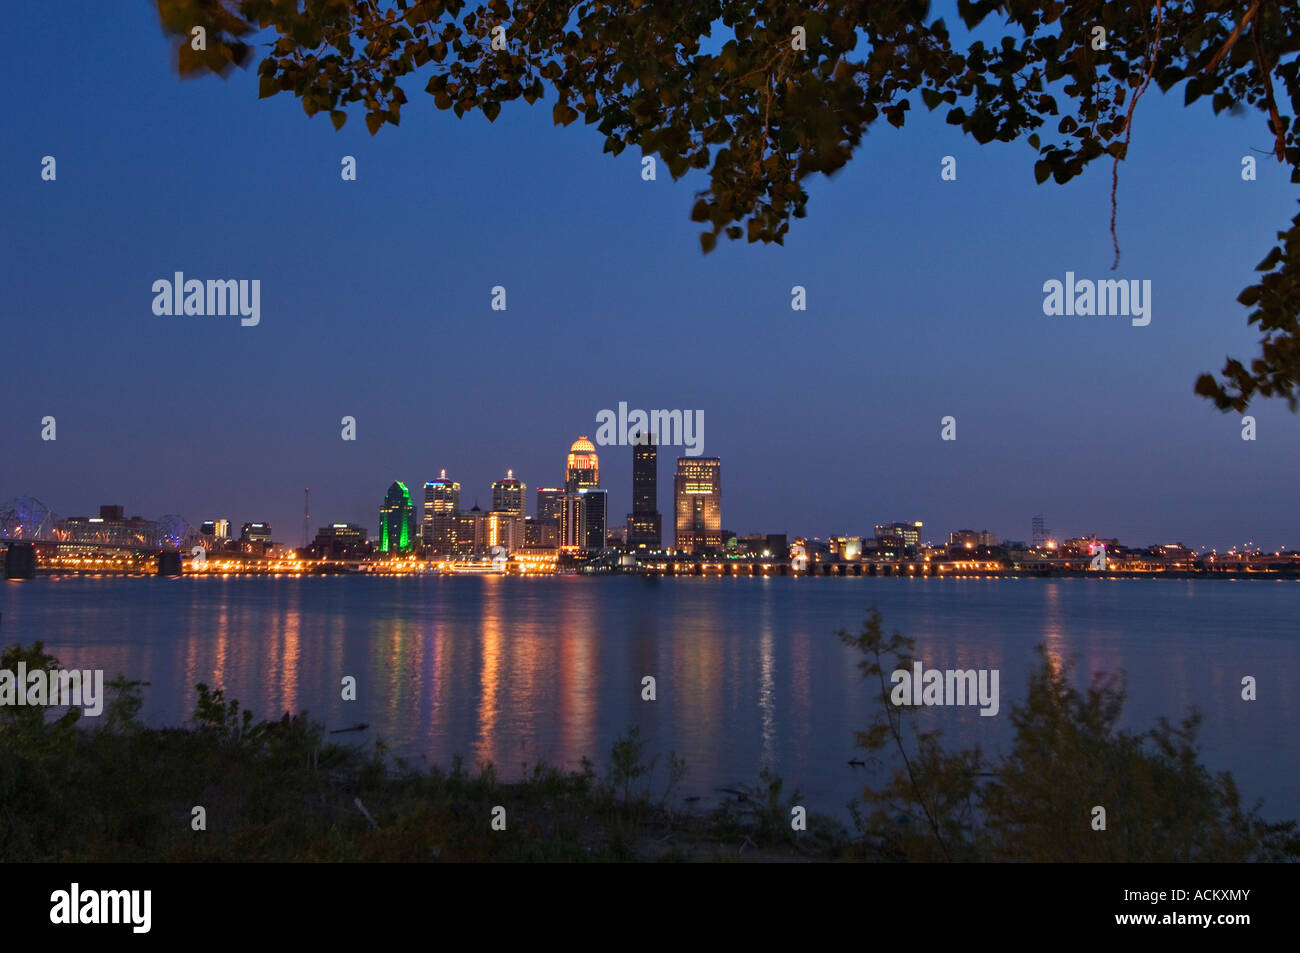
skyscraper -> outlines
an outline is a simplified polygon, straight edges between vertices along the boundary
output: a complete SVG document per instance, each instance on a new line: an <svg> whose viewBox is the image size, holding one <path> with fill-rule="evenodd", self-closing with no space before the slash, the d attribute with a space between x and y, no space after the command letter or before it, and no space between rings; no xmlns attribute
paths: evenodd
<svg viewBox="0 0 1300 953"><path fill-rule="evenodd" d="M422 528L422 538L426 544L432 546L435 552L445 554L451 552L451 539L453 535L454 518L459 512L460 482L448 480L445 468L440 471L440 478L425 483Z"/></svg>
<svg viewBox="0 0 1300 953"><path fill-rule="evenodd" d="M553 521L557 523L562 519L563 500L565 493L563 488L540 488L536 489L537 497L535 516L538 521Z"/></svg>
<svg viewBox="0 0 1300 953"><path fill-rule="evenodd" d="M633 450L633 493L632 512L627 519L627 544L629 549L655 551L662 548L661 516L657 509L657 442L654 434L643 431L632 436Z"/></svg>
<svg viewBox="0 0 1300 953"><path fill-rule="evenodd" d="M561 496L562 513L561 511L560 543L562 549L572 552L586 548L586 496L578 492L571 494L566 493Z"/></svg>
<svg viewBox="0 0 1300 953"><path fill-rule="evenodd" d="M411 502L408 488L399 481L394 481L387 493L380 514L380 553L405 553L411 550L414 522L414 508Z"/></svg>
<svg viewBox="0 0 1300 953"><path fill-rule="evenodd" d="M512 514L522 517L526 516L526 485L513 477L513 470L508 470L506 478L492 483L492 511Z"/></svg>
<svg viewBox="0 0 1300 953"><path fill-rule="evenodd" d="M678 457L674 484L675 506L675 549L688 553L722 549L720 457Z"/></svg>
<svg viewBox="0 0 1300 953"><path fill-rule="evenodd" d="M583 548L591 550L603 549L606 545L608 506L608 491L604 489L585 487L578 491L578 496L583 502L583 514L582 518L583 532Z"/></svg>
<svg viewBox="0 0 1300 953"><path fill-rule="evenodd" d="M599 462L595 447L585 435L572 444L567 456L565 478L565 488L568 493L575 493L582 488L594 488L599 486Z"/></svg>
<svg viewBox="0 0 1300 953"><path fill-rule="evenodd" d="M1045 518L1041 515L1037 515L1032 518L1032 544L1033 548L1040 549L1045 547L1049 537L1049 532L1045 525Z"/></svg>

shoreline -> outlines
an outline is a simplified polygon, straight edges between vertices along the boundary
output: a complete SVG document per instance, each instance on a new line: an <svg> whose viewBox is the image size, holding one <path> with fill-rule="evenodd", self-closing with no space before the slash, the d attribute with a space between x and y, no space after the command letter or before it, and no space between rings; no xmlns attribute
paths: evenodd
<svg viewBox="0 0 1300 953"><path fill-rule="evenodd" d="M989 580L1005 579L1192 580L1239 580L1300 582L1300 572L1275 572L1244 570L1225 570L1206 572L1190 570L1151 571L1029 570L947 572L940 574L902 573L790 572L779 573L699 572L664 573L656 572L613 572L495 573L473 572L371 572L340 569L327 571L296 572L265 570L231 571L196 573L187 572L170 576L130 570L38 568L33 578L49 579L78 578L131 578L135 579L178 578L314 578L318 577L389 578L504 577L531 579L565 577L595 578L700 579L762 579L785 578L836 579L903 579L922 580L970 579Z"/></svg>

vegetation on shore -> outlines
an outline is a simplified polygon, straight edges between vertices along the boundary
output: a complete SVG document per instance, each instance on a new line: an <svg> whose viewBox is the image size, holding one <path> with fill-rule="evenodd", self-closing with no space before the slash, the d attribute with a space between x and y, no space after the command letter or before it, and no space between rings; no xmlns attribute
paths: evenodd
<svg viewBox="0 0 1300 953"><path fill-rule="evenodd" d="M1202 716L1194 709L1176 725L1162 716L1154 728L1139 733L1118 728L1126 696L1121 676L1096 672L1084 692L1072 687L1073 662L1053 659L1041 646L1039 665L1030 674L1026 700L1009 711L1014 734L1009 751L994 758L977 747L945 750L940 731L909 724L918 709L890 704L890 672L912 669L914 641L896 632L886 637L879 612L872 609L860 633L838 632L839 639L862 653L859 670L879 702L872 724L857 736L857 745L878 758L891 757L892 773L885 785L864 791L863 804L853 812L865 855L907 861L1222 862L1295 860L1300 857L1296 822L1270 823L1260 816L1260 803L1246 809L1230 773L1213 774L1201 764L1197 739ZM1098 808L1104 808L1105 829L1098 829Z"/></svg>
<svg viewBox="0 0 1300 953"><path fill-rule="evenodd" d="M381 741L363 749L331 742L306 712L261 722L218 689L199 684L193 717L181 728L149 728L139 718L145 684L119 677L108 683L104 712L92 729L83 726L76 708L53 720L39 707L0 706L0 861L419 861L980 860L1279 860L1300 857L1294 822L1270 824L1243 807L1229 775L1212 775L1199 764L1195 743L1197 716L1138 735L1116 729L1124 692L1116 682L1102 679L1081 695L1047 656L1030 681L1028 700L1010 712L1017 735L1010 752L994 761L975 749L947 751L936 732L907 732L910 710L889 704L887 672L910 665L911 640L885 635L874 610L859 634L838 636L863 653L862 674L883 693L876 720L857 740L875 758L891 758L892 775L852 806L852 827L812 812L803 831L791 821L802 798L767 770L712 809L697 808L675 795L688 767L673 754L661 766L634 728L615 741L603 774L588 760L575 772L537 764L520 781L501 781L493 765L424 768L390 756ZM0 669L60 668L39 642L4 649ZM1107 805L1108 830L1093 831L1089 811ZM492 829L495 808L505 807L505 831ZM194 830L194 807L204 807L204 830Z"/></svg>

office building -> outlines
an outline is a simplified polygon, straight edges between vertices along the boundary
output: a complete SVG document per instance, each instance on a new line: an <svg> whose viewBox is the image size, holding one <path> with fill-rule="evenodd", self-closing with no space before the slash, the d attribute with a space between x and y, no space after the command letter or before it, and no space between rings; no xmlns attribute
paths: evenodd
<svg viewBox="0 0 1300 953"><path fill-rule="evenodd" d="M456 537L457 518L460 513L460 497L461 485L456 481L449 479L445 468L440 470L440 477L425 484L421 538L430 552L439 555L451 555L454 549L453 541Z"/></svg>
<svg viewBox="0 0 1300 953"><path fill-rule="evenodd" d="M960 547L966 549L972 549L980 547L994 547L998 545L997 535L987 530L977 532L969 529L964 529L950 533L949 542L949 547Z"/></svg>
<svg viewBox="0 0 1300 953"><path fill-rule="evenodd" d="M595 488L599 486L599 462L595 447L586 436L582 436L571 445L566 461L565 488L567 492L573 494L584 488Z"/></svg>
<svg viewBox="0 0 1300 953"><path fill-rule="evenodd" d="M855 536L835 536L830 539L830 553L843 561L856 561L861 558L863 549L863 541L861 537Z"/></svg>
<svg viewBox="0 0 1300 953"><path fill-rule="evenodd" d="M675 515L675 533L674 548L680 552L695 553L721 550L722 542L720 457L678 457L674 485Z"/></svg>
<svg viewBox="0 0 1300 953"><path fill-rule="evenodd" d="M524 544L527 549L554 550L560 546L560 519L557 515L554 519L541 519L529 518L525 519Z"/></svg>
<svg viewBox="0 0 1300 953"><path fill-rule="evenodd" d="M200 530L200 534L214 542L224 542L230 540L230 521L226 518L202 522Z"/></svg>
<svg viewBox="0 0 1300 953"><path fill-rule="evenodd" d="M634 550L658 551L662 548L661 514L657 511L657 441L653 434L643 431L632 436L633 450L633 492L632 511L627 518L627 548Z"/></svg>
<svg viewBox="0 0 1300 953"><path fill-rule="evenodd" d="M875 524L875 535L878 540L891 545L900 545L906 547L919 547L921 543L921 536L923 528L923 521L905 522L900 520L885 524Z"/></svg>
<svg viewBox="0 0 1300 953"><path fill-rule="evenodd" d="M562 510L560 528L560 545L563 550L574 552L586 548L586 497L576 491L572 494L565 493L561 499Z"/></svg>
<svg viewBox="0 0 1300 953"><path fill-rule="evenodd" d="M582 524L583 528L583 548L590 550L598 550L606 547L608 506L608 491L603 489L588 487L578 489L578 496L583 502Z"/></svg>
<svg viewBox="0 0 1300 953"><path fill-rule="evenodd" d="M492 483L492 511L513 514L522 517L526 516L526 485L513 477L513 470L508 470L506 478Z"/></svg>
<svg viewBox="0 0 1300 953"><path fill-rule="evenodd" d="M337 559L364 556L370 549L366 528L348 523L335 523L328 527L320 527L311 547L314 557Z"/></svg>
<svg viewBox="0 0 1300 953"><path fill-rule="evenodd" d="M564 492L563 488L540 488L536 490L537 497L535 515L539 522L553 521L558 528L562 516Z"/></svg>
<svg viewBox="0 0 1300 953"><path fill-rule="evenodd" d="M394 481L387 492L380 514L380 531L379 552L384 553L396 554L410 552L413 544L414 512L408 488L401 481Z"/></svg>
<svg viewBox="0 0 1300 953"><path fill-rule="evenodd" d="M460 483L448 479L445 468L440 471L440 478L425 483L421 535L424 543L437 553L450 553L449 542L454 518L459 512Z"/></svg>
<svg viewBox="0 0 1300 953"><path fill-rule="evenodd" d="M122 506L109 505L99 507L99 517L70 517L54 524L54 536L62 542L89 543L146 549L158 549L168 542L166 528L161 521L151 521L136 515L126 520Z"/></svg>
<svg viewBox="0 0 1300 953"><path fill-rule="evenodd" d="M517 552L526 545L526 518L520 514L494 510L485 515L486 535L482 549L490 549L499 545L508 552Z"/></svg>
<svg viewBox="0 0 1300 953"><path fill-rule="evenodd" d="M270 543L272 532L270 525L263 522L249 522L242 525L240 538L240 542L263 543Z"/></svg>

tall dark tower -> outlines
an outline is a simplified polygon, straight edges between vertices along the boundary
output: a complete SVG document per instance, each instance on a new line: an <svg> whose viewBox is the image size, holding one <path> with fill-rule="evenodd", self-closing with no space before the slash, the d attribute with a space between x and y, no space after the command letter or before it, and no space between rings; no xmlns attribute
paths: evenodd
<svg viewBox="0 0 1300 953"><path fill-rule="evenodd" d="M630 550L659 551L662 547L661 517L657 509L657 442L653 434L643 431L631 436L633 447L633 510L627 519L627 545Z"/></svg>

